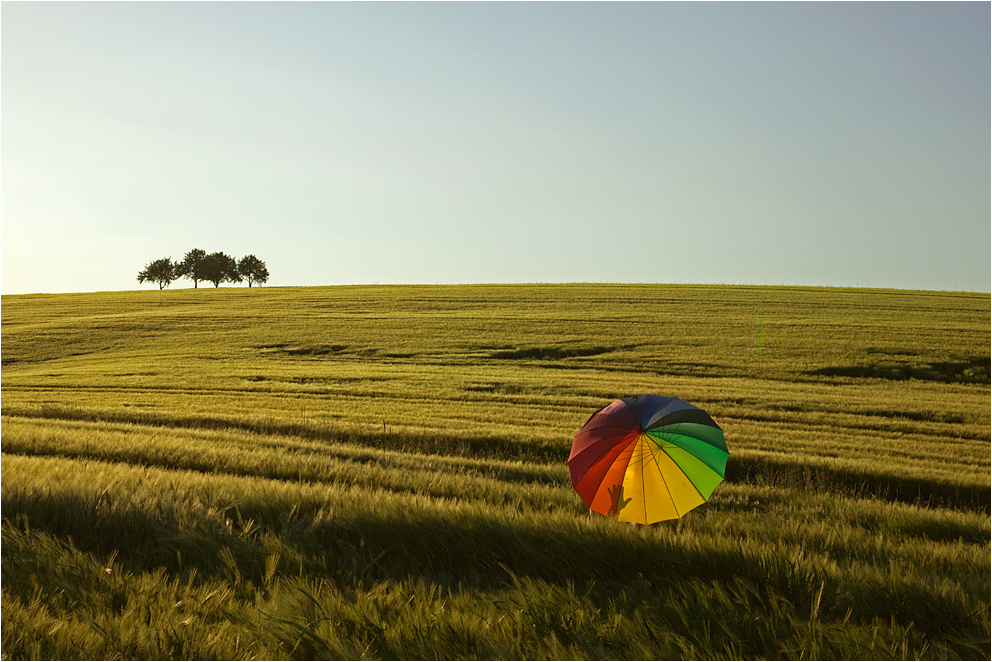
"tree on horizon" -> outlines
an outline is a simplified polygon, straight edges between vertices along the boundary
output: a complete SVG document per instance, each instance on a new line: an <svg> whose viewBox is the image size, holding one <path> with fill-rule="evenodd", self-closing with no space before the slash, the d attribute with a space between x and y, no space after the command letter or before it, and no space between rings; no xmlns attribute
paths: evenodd
<svg viewBox="0 0 992 662"><path fill-rule="evenodd" d="M237 268L240 275L248 282L248 286L252 287L253 283L263 284L268 281L269 273L265 263L252 254L243 257L238 263Z"/></svg>
<svg viewBox="0 0 992 662"><path fill-rule="evenodd" d="M238 270L238 263L233 257L229 256L222 252L216 252L206 256L201 263L203 279L213 283L216 289L221 282L225 282L238 283L244 280Z"/></svg>
<svg viewBox="0 0 992 662"><path fill-rule="evenodd" d="M171 260L171 256L155 260L147 264L143 270L139 272L137 279L140 283L149 282L153 282L158 284L161 291L178 277L176 270L176 265Z"/></svg>
<svg viewBox="0 0 992 662"><path fill-rule="evenodd" d="M193 281L196 290L199 281L210 280L205 276L204 269L204 261L207 256L206 252L202 249L194 248L187 253L182 261L176 265L176 277L186 277Z"/></svg>

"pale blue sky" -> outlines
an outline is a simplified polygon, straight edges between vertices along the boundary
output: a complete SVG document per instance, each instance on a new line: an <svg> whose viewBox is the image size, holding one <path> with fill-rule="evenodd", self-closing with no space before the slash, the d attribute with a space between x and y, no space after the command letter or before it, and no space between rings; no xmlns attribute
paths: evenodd
<svg viewBox="0 0 992 662"><path fill-rule="evenodd" d="M828 285L990 291L990 177L990 3L577 3L1 3L0 290L5 293L140 289L135 275L150 260L197 248L265 259L274 285L321 285L354 283L659 282Z"/></svg>

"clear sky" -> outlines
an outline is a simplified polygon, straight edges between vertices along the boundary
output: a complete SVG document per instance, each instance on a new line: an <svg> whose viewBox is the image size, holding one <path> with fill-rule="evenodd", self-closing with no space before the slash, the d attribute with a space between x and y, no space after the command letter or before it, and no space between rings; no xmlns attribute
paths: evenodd
<svg viewBox="0 0 992 662"><path fill-rule="evenodd" d="M322 285L355 283L654 282L828 285L989 291L992 268L990 130L990 3L161 3L1 3L0 8L0 291L9 293L142 289L135 276L147 262L163 256L179 260L191 248L261 257L269 265L270 285Z"/></svg>

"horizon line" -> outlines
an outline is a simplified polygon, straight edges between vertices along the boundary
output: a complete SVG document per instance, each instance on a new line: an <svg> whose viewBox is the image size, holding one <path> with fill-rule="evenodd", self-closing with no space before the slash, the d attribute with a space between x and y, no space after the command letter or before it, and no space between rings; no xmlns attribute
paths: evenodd
<svg viewBox="0 0 992 662"><path fill-rule="evenodd" d="M184 287L156 289L88 290L53 292L40 291L0 293L2 297L15 296L97 294L144 292L191 290L244 290L257 288L264 289L355 287L474 287L497 286L572 286L577 285L650 286L713 287L743 287L766 288L857 290L885 290L889 291L961 294L983 294L992 296L992 291L976 290L953 290L886 286L783 284L732 283L653 282L645 281L542 281L520 282L425 282L413 283L372 281L361 283L344 283L316 285L258 285L251 288L244 286L210 287Z"/></svg>

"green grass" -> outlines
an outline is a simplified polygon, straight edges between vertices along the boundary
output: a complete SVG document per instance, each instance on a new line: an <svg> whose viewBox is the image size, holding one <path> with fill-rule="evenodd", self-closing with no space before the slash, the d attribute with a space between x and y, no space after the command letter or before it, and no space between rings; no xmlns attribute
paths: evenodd
<svg viewBox="0 0 992 662"><path fill-rule="evenodd" d="M4 658L364 658L638 658L988 659L990 655L990 302L988 294L730 286L527 285L224 289L2 297L2 645ZM642 393L674 395L705 408L724 429L731 452L726 478L709 501L678 521L636 528L589 513L571 487L565 462L572 437L591 412L618 397Z"/></svg>

